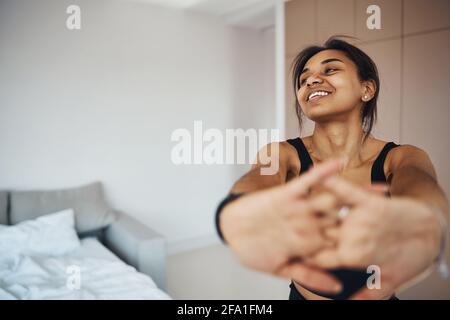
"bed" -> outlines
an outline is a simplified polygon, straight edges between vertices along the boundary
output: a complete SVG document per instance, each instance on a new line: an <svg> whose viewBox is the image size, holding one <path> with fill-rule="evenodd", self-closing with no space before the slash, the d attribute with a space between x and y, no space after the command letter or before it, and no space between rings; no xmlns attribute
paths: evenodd
<svg viewBox="0 0 450 320"><path fill-rule="evenodd" d="M74 189L26 192L0 192L0 299L171 299L165 291L165 275L166 245L163 237L133 217L118 211L113 211L103 203L101 189L99 183Z"/></svg>

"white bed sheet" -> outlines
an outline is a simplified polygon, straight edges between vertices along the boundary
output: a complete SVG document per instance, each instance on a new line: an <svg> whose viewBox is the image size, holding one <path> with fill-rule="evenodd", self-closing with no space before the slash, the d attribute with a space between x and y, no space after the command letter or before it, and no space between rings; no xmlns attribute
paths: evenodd
<svg viewBox="0 0 450 320"><path fill-rule="evenodd" d="M32 256L13 253L0 256L0 299L171 299L168 295L157 287L153 280L148 276L138 272L132 267L126 264L105 247L96 238L86 238L81 241L81 245L73 251L63 256L54 257L42 255L36 255Z"/></svg>
<svg viewBox="0 0 450 320"><path fill-rule="evenodd" d="M93 237L89 237L81 240L81 246L71 254L72 257L81 258L94 258L103 259L111 261L122 261L118 257L101 243L97 238Z"/></svg>

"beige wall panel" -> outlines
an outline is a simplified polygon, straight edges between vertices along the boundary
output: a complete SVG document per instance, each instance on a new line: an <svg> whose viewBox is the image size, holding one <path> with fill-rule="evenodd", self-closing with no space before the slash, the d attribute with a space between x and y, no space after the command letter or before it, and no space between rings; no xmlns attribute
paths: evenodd
<svg viewBox="0 0 450 320"><path fill-rule="evenodd" d="M355 5L353 0L317 0L318 36L319 43L323 43L329 37L336 34L343 34L353 36L355 32L354 13L354 9Z"/></svg>
<svg viewBox="0 0 450 320"><path fill-rule="evenodd" d="M296 55L301 49L307 45L314 44L316 39L315 30L316 18L314 1L300 0L293 0L285 3L285 31L286 55L291 56Z"/></svg>
<svg viewBox="0 0 450 320"><path fill-rule="evenodd" d="M450 128L449 124L450 118L450 110L449 106L450 96L449 84L450 80L450 30L405 38L404 51L404 102L402 124L402 142L413 144L425 149L430 155L439 172L440 182L446 187L447 195L450 191L450 168L449 164L450 152Z"/></svg>
<svg viewBox="0 0 450 320"><path fill-rule="evenodd" d="M441 28L450 27L450 0L404 0L404 30L405 34L419 32Z"/></svg>

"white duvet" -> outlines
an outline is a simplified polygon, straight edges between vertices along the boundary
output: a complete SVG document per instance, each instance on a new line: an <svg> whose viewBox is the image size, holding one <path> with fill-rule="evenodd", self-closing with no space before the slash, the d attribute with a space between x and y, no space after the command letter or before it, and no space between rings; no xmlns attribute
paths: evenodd
<svg viewBox="0 0 450 320"><path fill-rule="evenodd" d="M120 260L94 239L86 239L80 242L73 227L74 223L73 210L66 210L61 212L45 216L13 226L0 226L0 299L170 299L168 295L159 289L151 278L138 272L133 268Z"/></svg>

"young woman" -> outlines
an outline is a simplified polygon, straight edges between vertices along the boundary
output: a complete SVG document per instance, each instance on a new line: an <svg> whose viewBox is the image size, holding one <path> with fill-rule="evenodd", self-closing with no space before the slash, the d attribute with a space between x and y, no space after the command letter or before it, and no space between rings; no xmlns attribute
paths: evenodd
<svg viewBox="0 0 450 320"><path fill-rule="evenodd" d="M345 298L390 299L395 292L422 277L442 257L445 240L448 202L437 181L435 170L426 152L412 145L400 145L375 138L370 133L376 118L376 110L380 84L377 69L370 57L356 47L333 36L322 46L309 47L300 52L294 62L293 83L297 99L296 106L300 124L302 114L315 122L314 133L310 136L267 145L257 156L269 154L272 161L278 161L279 171L273 175L261 175L262 162L258 160L251 170L234 184L229 195L218 208L216 219L219 235L223 238L245 266L292 279L290 299L340 299ZM381 276L381 284L374 289L366 286L369 275Z"/></svg>

